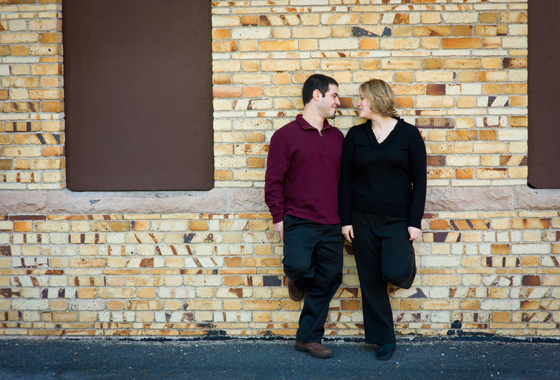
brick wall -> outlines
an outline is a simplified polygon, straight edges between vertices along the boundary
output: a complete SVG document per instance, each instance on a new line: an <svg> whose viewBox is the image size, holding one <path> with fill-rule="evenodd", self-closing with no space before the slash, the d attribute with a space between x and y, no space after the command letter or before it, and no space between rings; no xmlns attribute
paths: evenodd
<svg viewBox="0 0 560 380"><path fill-rule="evenodd" d="M73 193L65 189L62 29L61 0L0 0L0 106L0 335L47 335L294 336L301 304L289 300L281 265L282 246L262 199L267 150L272 133L302 111L301 86L307 76L318 71L333 76L339 81L342 104L334 124L344 131L359 122L355 106L358 85L372 77L387 80L397 92L400 115L420 129L427 144L429 189L422 242L416 244L419 273L411 290L390 289L398 333L419 335L490 334L513 336L559 336L560 315L560 192L531 190L527 186L527 0L297 0L213 2L213 61L215 189L204 193ZM356 338L362 333L359 284L351 246L346 246L343 284L331 305L327 335Z"/></svg>

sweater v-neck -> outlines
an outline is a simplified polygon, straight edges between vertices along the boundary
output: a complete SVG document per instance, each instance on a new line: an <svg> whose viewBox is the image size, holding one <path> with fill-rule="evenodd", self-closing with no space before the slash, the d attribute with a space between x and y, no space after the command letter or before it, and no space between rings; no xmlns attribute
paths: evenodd
<svg viewBox="0 0 560 380"><path fill-rule="evenodd" d="M382 148L388 145L394 138L398 133L402 127L401 123L402 119L397 118L397 123L393 129L385 139L380 143L378 142L372 129L371 120L368 120L367 128L367 135L371 143L374 148Z"/></svg>

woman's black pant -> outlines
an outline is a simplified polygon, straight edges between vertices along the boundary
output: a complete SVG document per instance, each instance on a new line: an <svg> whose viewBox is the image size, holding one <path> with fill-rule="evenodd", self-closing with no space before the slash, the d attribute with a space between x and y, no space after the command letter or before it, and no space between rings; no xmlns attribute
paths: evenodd
<svg viewBox="0 0 560 380"><path fill-rule="evenodd" d="M352 212L352 223L354 235L353 244L354 252L362 294L362 304L366 342L381 344L396 342L394 330L392 311L387 290L387 282L406 289L410 288L416 274L416 268L414 250L408 231L408 219L400 217L365 214L357 212Z"/></svg>
<svg viewBox="0 0 560 380"><path fill-rule="evenodd" d="M283 264L285 273L300 289L305 288L304 304L300 315L296 341L301 343L314 342L321 342L324 332L324 325L328 316L329 304L342 281L343 251L343 238L340 224L323 224L289 215L284 216L284 253Z"/></svg>

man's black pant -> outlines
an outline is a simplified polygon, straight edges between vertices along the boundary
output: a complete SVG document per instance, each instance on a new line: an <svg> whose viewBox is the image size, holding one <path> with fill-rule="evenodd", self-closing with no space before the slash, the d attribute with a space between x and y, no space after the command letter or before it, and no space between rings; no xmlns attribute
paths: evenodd
<svg viewBox="0 0 560 380"><path fill-rule="evenodd" d="M301 289L305 288L305 295L303 308L300 317L296 340L301 343L314 342L321 342L324 332L324 326L328 313L330 302L342 281L343 251L343 241L340 224L327 225L285 214L284 221L284 257L283 262L285 274Z"/></svg>
<svg viewBox="0 0 560 380"><path fill-rule="evenodd" d="M365 214L357 212L352 212L352 223L354 234L353 245L362 294L362 305L366 343L374 343L383 344L396 342L394 331L393 318L389 297L387 291L387 282L406 289L410 288L416 274L416 267L414 251L408 230L408 218Z"/></svg>

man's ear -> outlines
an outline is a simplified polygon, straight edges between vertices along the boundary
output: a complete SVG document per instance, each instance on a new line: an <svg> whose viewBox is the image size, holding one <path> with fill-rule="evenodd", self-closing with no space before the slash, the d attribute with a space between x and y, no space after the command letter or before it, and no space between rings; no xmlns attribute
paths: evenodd
<svg viewBox="0 0 560 380"><path fill-rule="evenodd" d="M321 94L320 90L316 89L313 92L313 98L318 101L322 98L322 94Z"/></svg>

